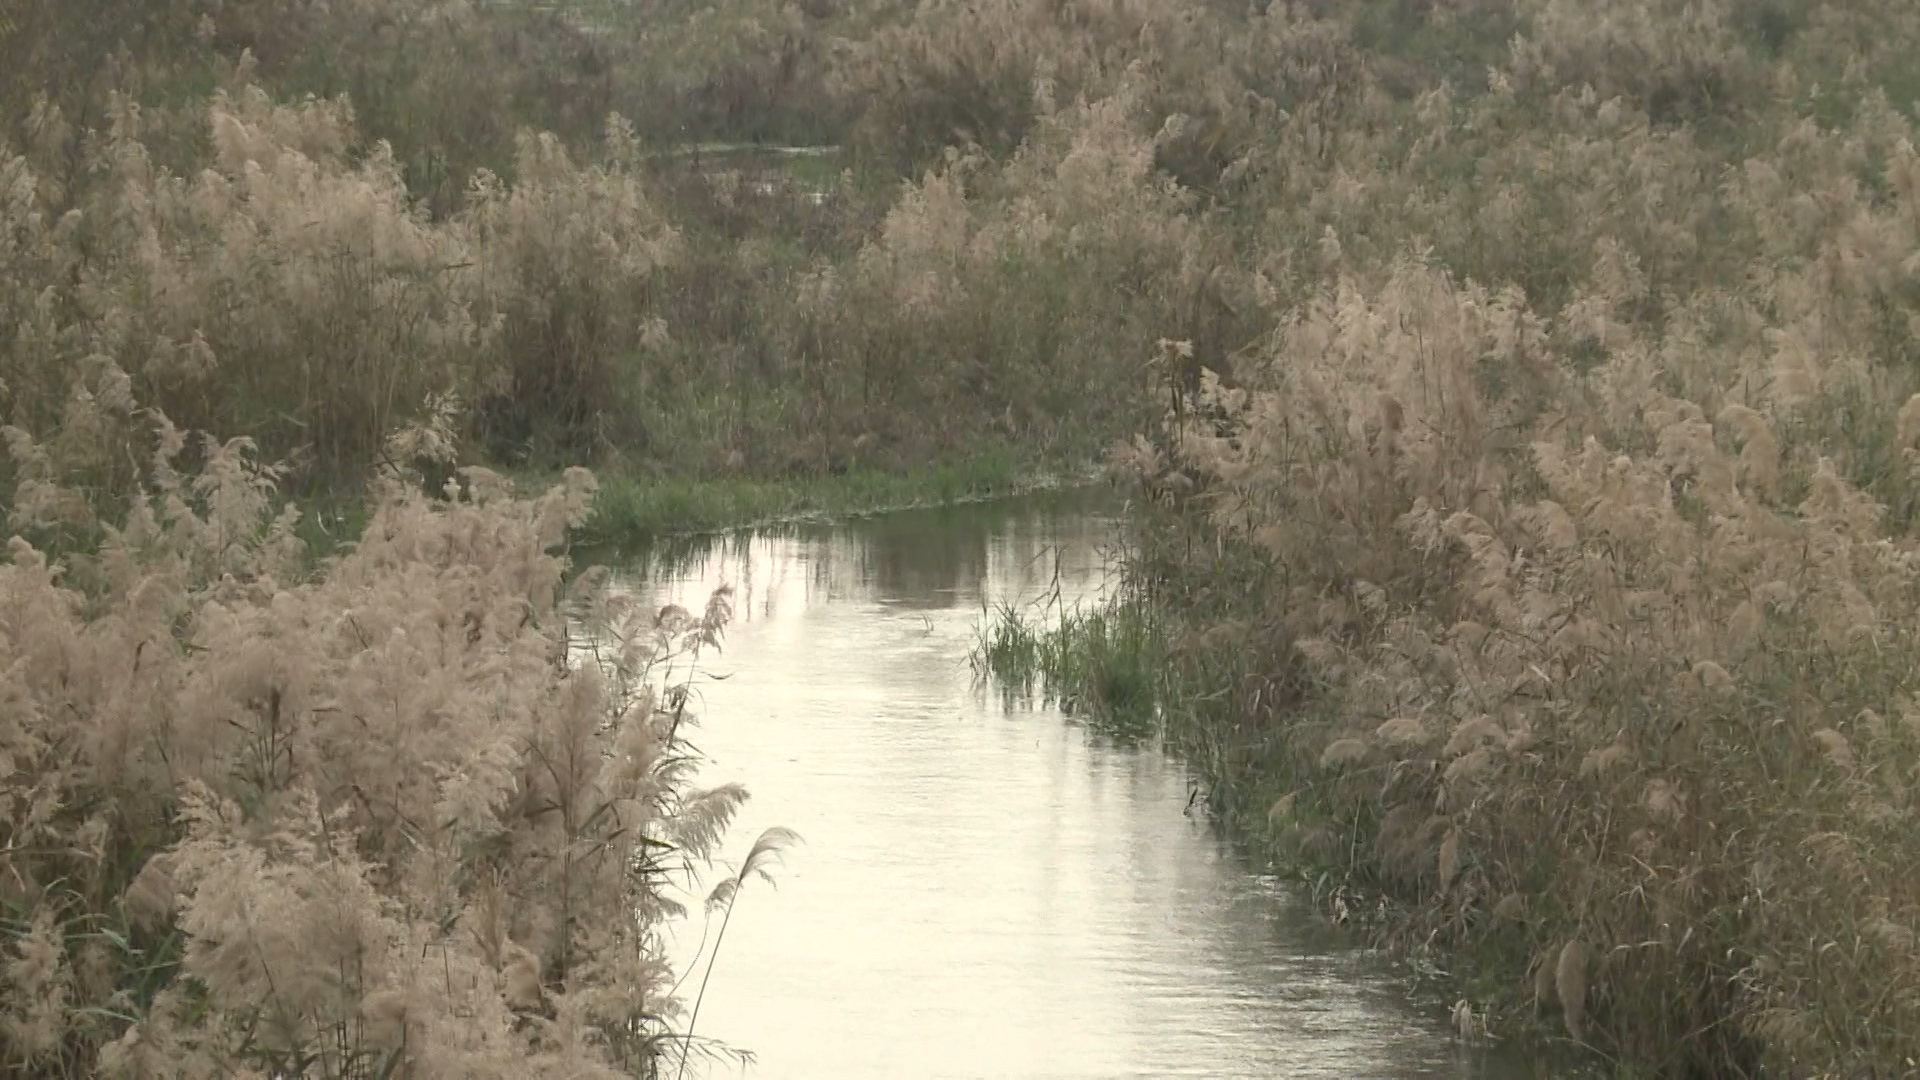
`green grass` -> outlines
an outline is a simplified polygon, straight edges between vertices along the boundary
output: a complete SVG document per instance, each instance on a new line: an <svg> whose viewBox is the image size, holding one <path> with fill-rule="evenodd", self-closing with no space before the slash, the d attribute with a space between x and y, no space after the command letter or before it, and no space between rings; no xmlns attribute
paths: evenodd
<svg viewBox="0 0 1920 1080"><path fill-rule="evenodd" d="M292 500L300 504L301 516L294 532L306 546L308 556L316 566L327 558L344 553L344 548L358 540L372 512L364 499L329 496L316 496L302 500Z"/></svg>
<svg viewBox="0 0 1920 1080"><path fill-rule="evenodd" d="M711 479L642 476L616 470L596 471L601 483L592 518L576 538L589 547L625 547L651 538L712 533L739 528L843 518L891 511L1001 498L1057 486L1078 479L1073 470L1048 470L999 452L903 471L859 470L818 476Z"/></svg>
<svg viewBox="0 0 1920 1080"><path fill-rule="evenodd" d="M897 472L872 469L825 475L726 478L652 477L614 467L593 467L600 484L592 518L572 539L582 548L600 553L631 551L658 539L712 535L745 528L835 520L905 510L947 506L1005 498L1084 483L1094 476L1092 465L1048 467L1001 451ZM284 499L300 505L301 517L295 530L315 567L357 541L370 515L364 499L331 489ZM516 490L532 496L558 481L558 470L527 470L510 474Z"/></svg>
<svg viewBox="0 0 1920 1080"><path fill-rule="evenodd" d="M1055 600L1022 607L1003 603L984 612L971 660L975 673L1013 698L1038 698L1102 731L1123 738L1141 738L1156 731L1160 653L1151 623L1136 604L1104 604L1090 608L1060 609Z"/></svg>

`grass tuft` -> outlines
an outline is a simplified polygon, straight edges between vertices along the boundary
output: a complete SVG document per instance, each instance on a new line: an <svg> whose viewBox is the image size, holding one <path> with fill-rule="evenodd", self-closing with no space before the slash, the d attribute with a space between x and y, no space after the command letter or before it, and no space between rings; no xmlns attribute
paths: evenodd
<svg viewBox="0 0 1920 1080"><path fill-rule="evenodd" d="M1113 736L1134 740L1148 735L1156 729L1160 658L1149 623L1136 608L1106 607L1061 609L1057 604L1037 608L1003 602L983 610L970 660L977 677L993 685L1011 699L1036 699Z"/></svg>

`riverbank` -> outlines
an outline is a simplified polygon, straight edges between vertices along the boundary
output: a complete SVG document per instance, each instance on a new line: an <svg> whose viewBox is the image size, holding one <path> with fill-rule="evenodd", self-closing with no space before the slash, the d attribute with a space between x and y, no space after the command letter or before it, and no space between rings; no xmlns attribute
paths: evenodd
<svg viewBox="0 0 1920 1080"><path fill-rule="evenodd" d="M1006 619L985 631L1004 682L1043 681L1053 697L1087 704L1091 723L1126 731L1147 714L1167 746L1193 768L1222 827L1308 884L1323 910L1451 990L1477 1027L1577 1046L1631 1076L1901 1076L1920 1039L1916 1007L1913 777L1920 765L1911 656L1918 645L1912 529L1839 476L1828 456L1777 454L1772 428L1755 420L1743 433L1754 481L1798 492L1788 504L1735 485L1699 492L1693 481L1737 472L1695 409L1649 397L1658 443L1615 431L1577 456L1536 441L1536 466L1512 481L1533 498L1440 513L1409 479L1369 474L1370 459L1319 456L1300 442L1359 427L1348 415L1292 413L1275 391L1252 391L1234 447L1172 435L1173 447L1131 460L1139 487L1124 590L1111 607L1046 634ZM1436 468L1425 479L1489 474L1485 460ZM1296 465L1281 476L1241 446ZM1827 454L1857 448L1852 436L1821 441ZM1109 709L1115 672L1134 690ZM1655 447L1689 461L1648 461ZM1409 339L1435 329L1409 319ZM1707 507L1671 494L1680 483Z"/></svg>
<svg viewBox="0 0 1920 1080"><path fill-rule="evenodd" d="M1026 462L1011 455L988 454L899 471L866 469L826 475L705 479L642 476L617 471L602 477L591 518L575 536L580 543L597 548L618 547L645 539L691 535L998 499L1094 481L1098 475L1090 465L1074 468Z"/></svg>
<svg viewBox="0 0 1920 1080"><path fill-rule="evenodd" d="M156 466L163 507L137 506L125 530L107 529L97 552L55 558L16 535L0 584L0 662L12 707L0 721L1 938L5 952L0 1071L11 1077L301 1075L337 1078L411 1074L626 1078L657 1075L695 1035L672 994L663 943L681 909L671 896L726 852L762 869L790 839L771 828L750 848L726 828L746 796L739 786L694 787L702 757L686 740L692 664L637 664L638 646L584 654L573 647L582 631L652 648L646 659L685 659L718 642L732 616L724 592L688 600L697 613L669 619L619 606L595 581L567 581L554 540L587 509L587 475L576 471L536 499L433 500L416 487L385 491L359 544L322 567L304 566L255 473L236 452L182 478ZM590 1002L591 1035L530 1024L555 1003ZM527 934L521 927L577 924L592 933ZM703 1034L693 1053L729 1050ZM450 905L467 888L481 900Z"/></svg>
<svg viewBox="0 0 1920 1080"><path fill-rule="evenodd" d="M1321 917L1389 958L1420 995L1455 1002L1454 1023L1465 1039L1523 1047L1531 1057L1555 1061L1556 1075L1609 1075L1607 1058L1569 1040L1550 1000L1538 1004L1527 952L1437 938L1404 880L1394 878L1382 857L1380 819L1337 812L1312 794L1323 778L1316 757L1300 754L1290 733L1317 730L1331 720L1336 702L1289 685L1263 708L1257 703L1277 666L1269 642L1250 643L1247 625L1199 615L1191 600L1210 583L1197 573L1148 581L1150 569L1137 557L1128 560L1118 593L1099 604L1063 606L1046 602L992 608L978 628L971 659L975 672L1003 693L1057 707L1083 725L1126 744L1152 740L1186 766L1196 807L1205 810L1254 870L1292 881ZM1621 1067L1620 1077L1642 1075Z"/></svg>
<svg viewBox="0 0 1920 1080"><path fill-rule="evenodd" d="M638 549L656 540L697 536L746 529L853 518L897 511L963 505L1099 483L1100 471L1090 463L1044 462L1008 454L984 454L900 471L864 469L835 474L700 479L680 476L646 476L630 471L595 471L597 486L590 514L569 535L576 546L602 554ZM344 550L359 538L369 515L366 501L318 497L299 504L303 515L297 533L316 563ZM559 473L520 471L507 473L516 490L529 497L558 483Z"/></svg>

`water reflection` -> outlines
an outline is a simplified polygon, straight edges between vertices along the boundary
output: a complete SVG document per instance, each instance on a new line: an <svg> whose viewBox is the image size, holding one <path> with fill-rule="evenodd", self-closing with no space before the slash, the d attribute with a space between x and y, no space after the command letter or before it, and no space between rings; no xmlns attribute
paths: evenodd
<svg viewBox="0 0 1920 1080"><path fill-rule="evenodd" d="M911 513L683 548L625 583L656 601L698 605L722 581L735 585L737 618L724 655L705 666L725 678L700 684L705 720L695 739L710 758L706 782L743 781L754 794L729 844L736 858L763 827L785 824L806 837L770 890L755 882L742 895L700 1017L701 1033L758 1054L756 1074L773 1077L1505 1077L1527 1075L1517 1064L1454 1046L1436 1009L1412 1007L1374 961L1338 944L1289 892L1251 874L1201 823L1183 815L1187 787L1182 769L1156 753L1106 745L1048 711L1009 713L973 686L966 658L983 602L1030 600L1057 589L1068 601L1094 596L1106 579L1113 518L1078 499ZM699 943L697 924L675 941L676 961L685 965Z"/></svg>

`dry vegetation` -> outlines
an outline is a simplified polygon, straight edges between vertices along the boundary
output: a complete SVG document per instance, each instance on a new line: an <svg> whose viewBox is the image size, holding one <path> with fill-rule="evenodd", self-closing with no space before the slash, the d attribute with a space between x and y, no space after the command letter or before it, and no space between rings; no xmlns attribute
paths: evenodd
<svg viewBox="0 0 1920 1080"><path fill-rule="evenodd" d="M1920 493L1920 166L1910 100L1898 100L1915 14L1888 4L1781 5L1773 41L1756 40L1729 5L1549 4L1519 4L1525 27L1480 88L1433 86L1400 103L1369 93L1330 130L1284 129L1263 160L1296 194L1261 223L1275 329L1237 363L1233 387L1211 378L1161 428L1116 455L1152 502L1134 583L1163 621L1172 735L1215 784L1216 809L1326 879L1337 911L1358 912L1353 889L1388 896L1374 931L1424 962L1457 969L1482 1008L1557 1011L1566 1033L1632 1069L1666 1075L1906 1076L1920 1053L1920 894L1913 786L1920 773L1916 495Z"/></svg>
<svg viewBox="0 0 1920 1080"><path fill-rule="evenodd" d="M16 5L0 24L0 64L23 74L0 89L10 119L0 156L8 228L0 271L0 367L14 424L51 433L72 396L126 383L133 400L195 430L250 433L301 492L352 490L393 428L454 402L464 461L549 470L584 461L644 474L709 477L910 469L992 449L1050 462L1093 459L1102 440L1148 422L1130 373L1138 342L1229 318L1212 274L1222 246L1194 216L1194 200L1156 173L1149 77L1114 71L1095 86L1034 98L1031 73L1021 74L1025 145L946 154L944 133L889 172L872 164L893 159L855 136L879 122L843 118L886 65L925 56L924 34L862 52L820 28L882 26L881 13L817 13L757 4L683 11L672 5L571 16L434 0L218 4L180 0L108 33L124 4ZM682 153L682 142L770 135L856 142L805 176L757 161ZM100 498L124 498L134 477L123 453L77 484ZM768 128L776 104L807 119Z"/></svg>
<svg viewBox="0 0 1920 1080"><path fill-rule="evenodd" d="M16 554L4 577L0 926L7 932L0 1060L36 1074L461 1075L648 1071L676 1021L657 947L667 862L704 859L739 792L694 792L675 697L649 689L647 658L712 640L726 614L646 620L564 587L558 547L590 498L580 473L542 498L514 497L485 465L702 478L924 467L990 449L1061 461L1138 430L1115 460L1144 493L1132 608L1082 630L1124 635L1130 701L1152 640L1169 736L1212 783L1215 810L1354 896L1387 895L1382 939L1459 972L1476 1007L1554 1010L1564 1031L1632 1069L1665 1075L1901 1075L1920 1057L1920 892L1911 787L1920 780L1920 593L1920 136L1920 9L1894 0L1319 0L1264 4L1054 0L573 3L552 11L436 0L8 3L0 19L0 371ZM285 496L359 500L376 506L363 541L316 569ZM758 138L840 144L824 164L715 163L687 145ZM565 664L569 641L591 627L635 644L604 664Z"/></svg>
<svg viewBox="0 0 1920 1080"><path fill-rule="evenodd" d="M630 1076L649 1072L680 1012L659 934L678 912L669 880L710 856L744 791L693 788L684 712L685 659L715 645L729 613L724 593L703 614L638 612L605 593L602 574L564 584L557 548L591 502L592 478L578 471L538 500L513 500L499 476L469 469L466 495L432 502L414 486L387 484L360 544L307 580L289 512L268 518L273 477L243 440L205 447L197 475L175 471L186 440L163 425L147 491L93 553L57 565L19 536L0 579L0 639L9 705L0 727L0 762L9 777L0 823L6 842L0 921L9 936L0 1037L8 1068L46 1076ZM43 485L36 498L57 503L73 493Z"/></svg>

